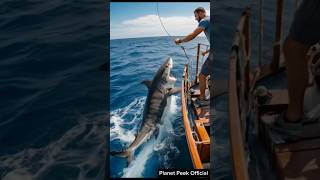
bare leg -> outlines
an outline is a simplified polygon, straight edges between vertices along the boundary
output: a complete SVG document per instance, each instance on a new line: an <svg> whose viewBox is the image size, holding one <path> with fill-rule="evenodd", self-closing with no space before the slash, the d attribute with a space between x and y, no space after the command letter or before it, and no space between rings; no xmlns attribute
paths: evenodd
<svg viewBox="0 0 320 180"><path fill-rule="evenodd" d="M286 117L289 122L296 122L302 117L303 113L303 102L305 89L308 83L307 56L308 46L300 43L296 41L289 37L286 38L284 45L284 54L287 64L287 73L288 87L289 101L288 108L286 113Z"/></svg>
<svg viewBox="0 0 320 180"><path fill-rule="evenodd" d="M199 74L199 79L200 93L200 100L205 100L205 96L206 84L206 76L202 74Z"/></svg>

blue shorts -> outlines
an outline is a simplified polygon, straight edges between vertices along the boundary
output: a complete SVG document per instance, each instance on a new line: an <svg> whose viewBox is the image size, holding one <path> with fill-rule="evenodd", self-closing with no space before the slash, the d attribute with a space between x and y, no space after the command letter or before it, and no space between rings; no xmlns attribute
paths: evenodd
<svg viewBox="0 0 320 180"><path fill-rule="evenodd" d="M207 76L213 73L213 56L210 54L212 53L210 53L205 61L202 66L200 73L201 74L205 76Z"/></svg>
<svg viewBox="0 0 320 180"><path fill-rule="evenodd" d="M290 37L299 42L308 45L312 45L320 41L320 0L303 0L303 1L300 6L297 10L294 19L290 28L289 35Z"/></svg>

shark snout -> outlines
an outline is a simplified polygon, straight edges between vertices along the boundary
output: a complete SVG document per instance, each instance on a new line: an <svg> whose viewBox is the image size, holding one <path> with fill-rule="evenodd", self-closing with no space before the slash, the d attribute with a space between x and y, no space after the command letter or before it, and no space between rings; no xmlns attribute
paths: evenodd
<svg viewBox="0 0 320 180"><path fill-rule="evenodd" d="M173 60L170 56L167 63L169 63L167 65L169 66L167 66L169 69L169 71L167 79L168 82L174 82L172 83L176 82L176 78L170 74L171 70L173 67Z"/></svg>
<svg viewBox="0 0 320 180"><path fill-rule="evenodd" d="M173 61L171 57L169 57L168 64L170 69L173 68Z"/></svg>

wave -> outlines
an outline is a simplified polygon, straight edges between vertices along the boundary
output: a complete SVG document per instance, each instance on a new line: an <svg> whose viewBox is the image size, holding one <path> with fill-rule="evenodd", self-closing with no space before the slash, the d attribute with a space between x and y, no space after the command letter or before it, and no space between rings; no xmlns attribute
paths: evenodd
<svg viewBox="0 0 320 180"><path fill-rule="evenodd" d="M137 124L141 121L142 117L143 106L146 99L146 97L140 97L135 99L134 100L134 101L130 103L130 104L123 108L118 109L110 113L110 141L119 140L124 143L128 143L133 141L135 137L136 136L134 136L138 128ZM127 125L136 125L130 128L125 128L124 126Z"/></svg>
<svg viewBox="0 0 320 180"><path fill-rule="evenodd" d="M79 118L77 125L67 131L62 137L42 148L33 148L27 149L12 155L0 156L0 179L6 180L21 179L76 179L80 180L85 179L103 179L104 173L105 154L104 154L106 131L104 124L106 113L104 112L98 112L96 113L75 115ZM88 146L89 143L92 146Z"/></svg>
<svg viewBox="0 0 320 180"><path fill-rule="evenodd" d="M168 104L164 111L163 115L161 119L162 124L159 127L159 131L157 137L154 136L147 141L136 154L135 159L131 162L130 166L122 170L122 177L144 177L146 168L151 164L155 162L148 161L155 157L158 162L158 166L170 167L170 162L173 157L177 156L180 152L173 142L175 137L174 134L174 129L172 125L177 115L179 107L178 108L177 102L178 96L171 96L168 100ZM134 135L137 131L140 126L139 121L140 123L142 119L142 115L144 104L146 97L141 97L136 99L127 106L123 108L111 112L111 142L116 140L120 140L120 143L128 144L134 140ZM129 125L135 125L127 128L123 125ZM132 119L124 119L127 117L132 117ZM173 152L175 156L171 156ZM157 156L157 154L161 154L161 156Z"/></svg>
<svg viewBox="0 0 320 180"><path fill-rule="evenodd" d="M142 57L144 53L135 51L133 52L131 52L126 56L131 57Z"/></svg>

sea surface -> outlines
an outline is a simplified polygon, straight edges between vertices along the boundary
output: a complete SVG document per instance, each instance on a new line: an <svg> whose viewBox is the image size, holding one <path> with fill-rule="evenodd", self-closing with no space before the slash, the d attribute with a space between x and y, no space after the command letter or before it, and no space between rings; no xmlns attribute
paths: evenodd
<svg viewBox="0 0 320 180"><path fill-rule="evenodd" d="M111 86L111 102L112 106L111 119L111 149L121 149L126 147L133 139L139 123L141 119L141 112L146 95L146 88L139 83L145 79L150 79L165 58L169 56L173 57L174 63L173 73L179 80L177 84L181 82L181 74L183 69L183 65L187 62L182 50L173 46L171 37L160 37L156 38L147 38L111 40L111 74L110 78ZM179 122L181 121L179 96L175 97L176 103L171 104L170 111L169 126L163 129L169 129L168 143L160 149L159 148L148 144L138 150L136 164L126 168L126 163L124 159L115 157L110 157L111 169L111 177L154 177L156 167L167 167L188 168L192 167L190 160L184 159L184 161L179 160L188 157L187 147L184 135L180 136L179 131L183 126ZM251 11L252 51L251 68L254 69L258 63L258 34L259 30L258 1L254 0L252 1L244 0L242 1L230 0L224 1L213 1L211 16L213 20L213 43L211 47L214 52L214 66L213 79L228 79L228 75L229 55L239 19L245 8L250 7ZM218 98L213 102L215 111L213 138L213 165L212 177L218 180L233 180L231 149L229 140L228 97L225 95ZM272 54L272 46L274 42L275 26L275 13L276 1L272 0L264 3L264 33L263 54L262 65L271 62ZM285 36L288 32L292 18L294 6L294 2L290 2L286 1L285 5L284 20L284 29L281 42L283 42ZM160 151L171 153L171 155L159 156ZM139 154L147 154L144 159L139 158ZM152 146L153 146L154 152L146 152ZM194 42L185 44L192 48ZM274 85L271 80L267 86L270 87ZM164 142L162 141L153 140L161 144ZM196 54L190 50L188 54ZM268 174L267 170L260 174Z"/></svg>
<svg viewBox="0 0 320 180"><path fill-rule="evenodd" d="M107 106L106 73L98 69L106 60L104 55L107 43L108 21L106 17L107 10L103 1L94 0L90 1L81 0L73 1L52 0L48 1L30 0L15 1L4 0L0 1L0 53L1 57L0 66L0 180L25 179L53 180L76 179L80 180L89 179L95 180L104 178L106 135L106 116Z"/></svg>
<svg viewBox="0 0 320 180"><path fill-rule="evenodd" d="M39 179L43 180L60 179L103 179L105 168L105 156L104 152L108 130L106 126L107 93L105 72L97 69L105 60L105 49L108 43L107 10L103 1L91 0L65 1L59 0L41 1L37 0L21 1L1 0L0 5L0 52L1 56L0 67L0 179L6 180L17 179ZM173 75L178 79L177 86L180 82L184 64L189 62L180 48L176 46L169 37L146 38L114 40L110 41L110 83L111 87L110 102L110 115L111 127L110 131L111 149L119 149L129 144L138 128L147 91L140 81L152 78L155 72L169 55L174 59ZM153 139L136 151L136 158L131 167L125 167L125 159L110 157L110 173L111 177L136 176L155 177L155 167L190 168L192 164L188 154L180 112L180 95L171 97L160 135L158 139ZM252 4L253 51L252 58L253 65L257 64L257 35L258 25L257 0L227 0L223 1L213 1L211 15L214 22L214 41L213 45L215 62L214 73L217 78L228 79L228 59L237 23L244 8ZM214 151L213 174L216 179L232 179L232 173L227 115L227 97L223 96L214 103L217 111ZM263 62L270 62L272 55L272 46L274 38L275 0L265 1L265 12ZM284 36L288 31L292 14L293 1L286 1L285 22ZM199 38L185 46L194 47L198 41L208 44L205 38ZM193 59L196 51L187 49L188 55Z"/></svg>
<svg viewBox="0 0 320 180"><path fill-rule="evenodd" d="M111 90L110 107L110 150L119 150L124 149L134 140L134 136L137 132L141 124L144 105L147 94L147 88L140 83L144 80L153 79L156 72L169 56L173 58L173 65L172 73L177 79L176 86L180 87L183 70L185 64L192 63L195 69L196 50L195 46L199 43L209 44L205 37L200 37L195 39L190 43L185 44L186 48L187 57L179 46L175 45L173 39L169 37L151 37L147 38L118 39L110 41L110 92ZM171 97L164 113L163 117L164 123L160 127L159 136L152 138L136 150L134 160L128 168L125 158L110 156L110 177L157 177L157 172L158 168L178 168L189 169L193 168L184 134L183 121L181 114L181 96L178 94ZM200 59L202 63L206 57ZM207 48L203 45L202 50Z"/></svg>

